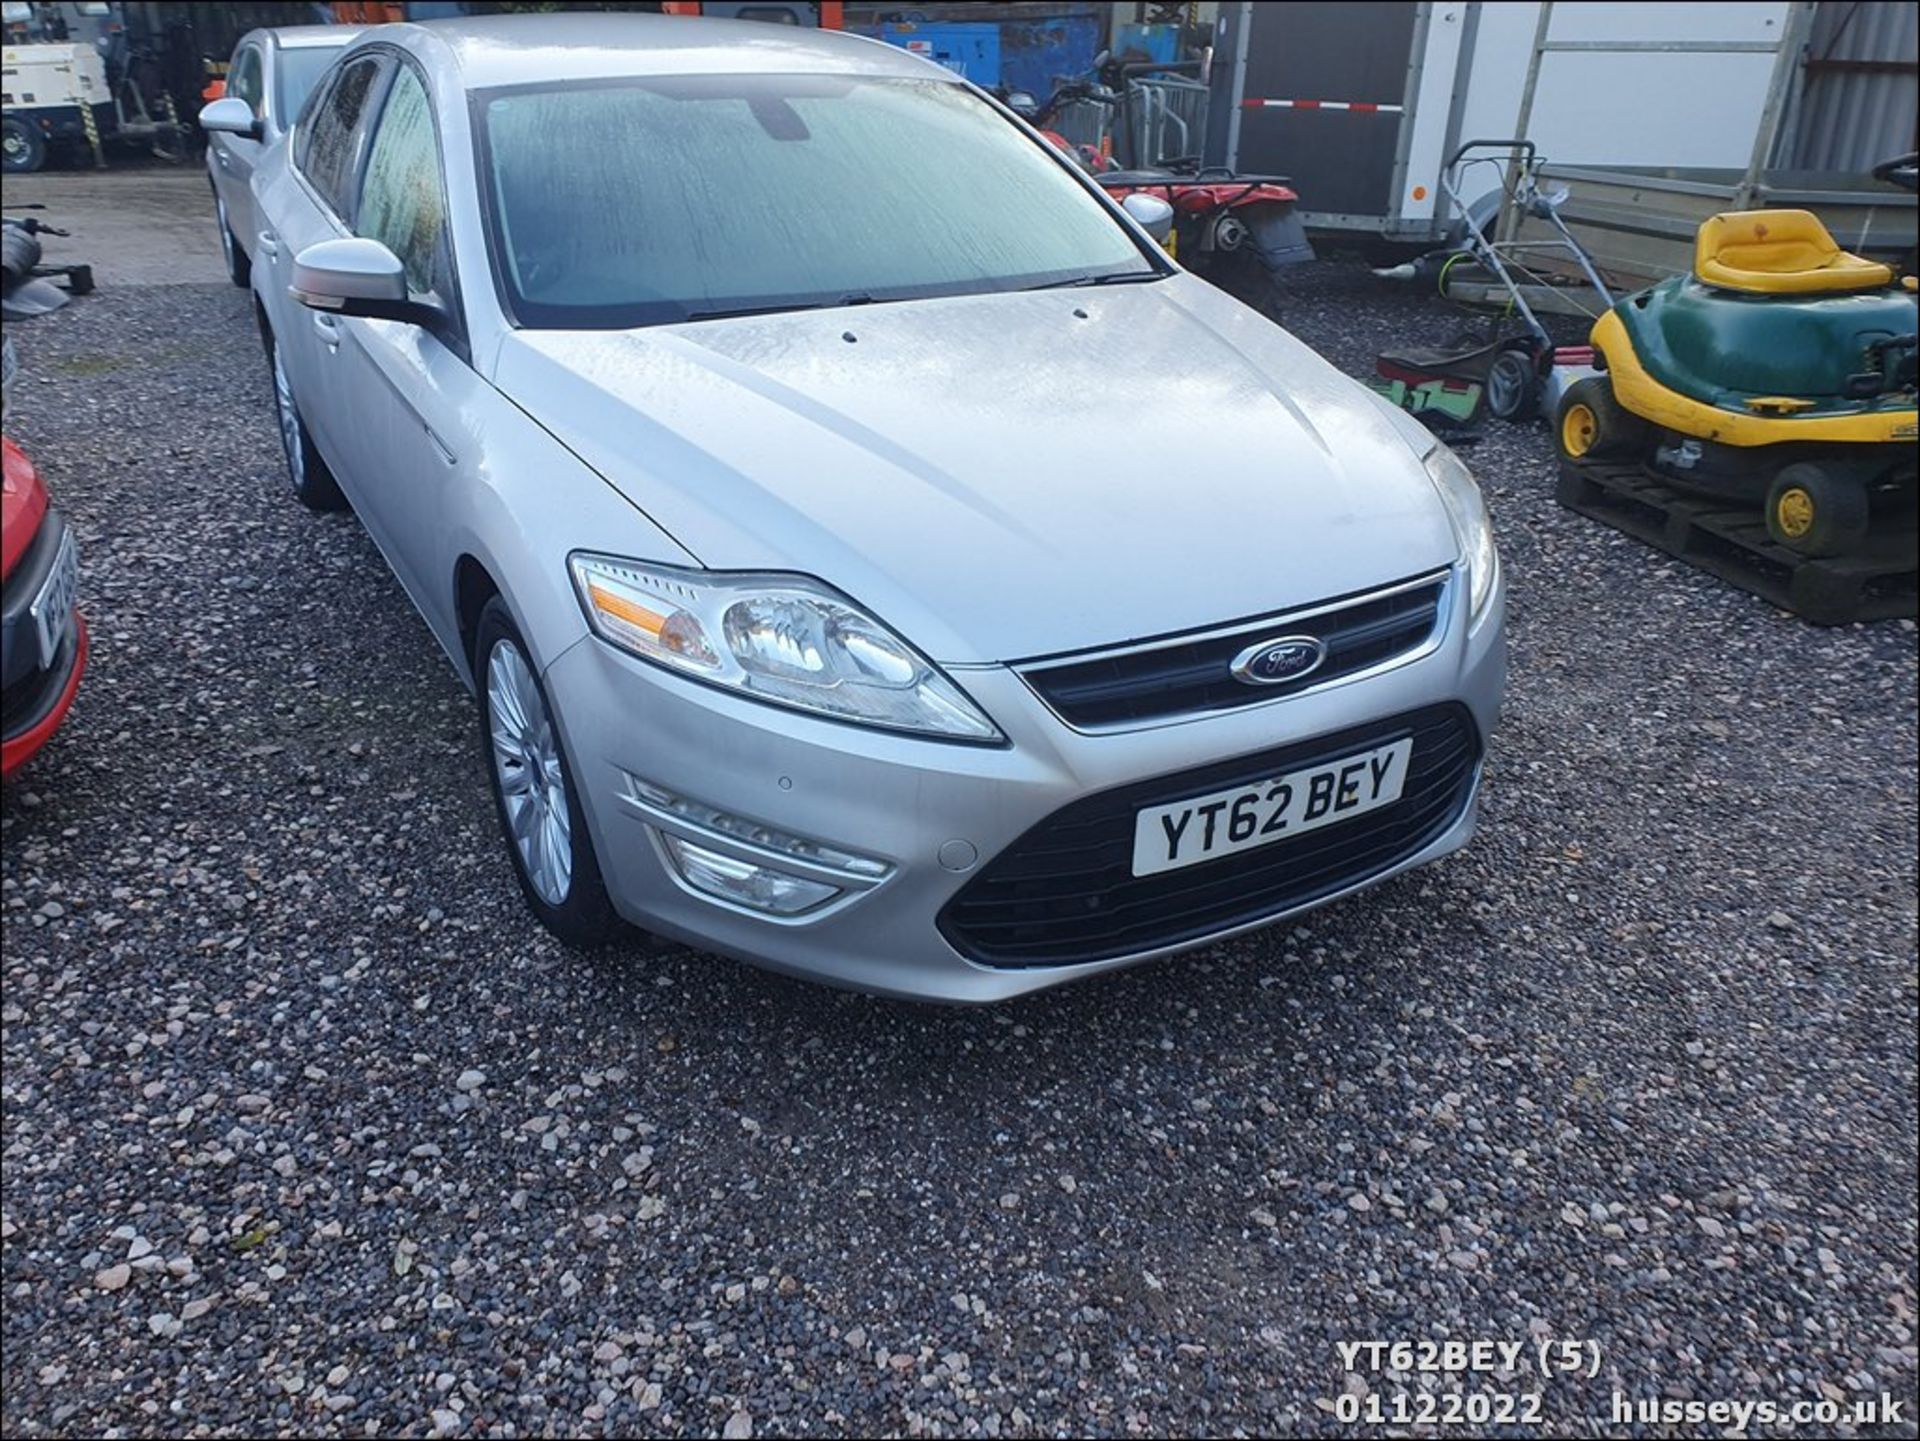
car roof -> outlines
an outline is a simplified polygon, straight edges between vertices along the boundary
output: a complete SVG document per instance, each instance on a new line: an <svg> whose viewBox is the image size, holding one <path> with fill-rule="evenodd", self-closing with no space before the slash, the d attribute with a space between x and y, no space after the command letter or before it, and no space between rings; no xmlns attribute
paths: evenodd
<svg viewBox="0 0 1920 1441"><path fill-rule="evenodd" d="M445 46L465 88L471 90L541 82L683 74L808 73L955 79L951 73L891 45L842 32L753 21L706 19L655 14L575 12L474 17L379 27L379 35L419 49Z"/></svg>
<svg viewBox="0 0 1920 1441"><path fill-rule="evenodd" d="M272 46L285 49L339 48L359 36L365 27L354 25L302 25L304 26L265 27L249 32L239 43L262 39Z"/></svg>

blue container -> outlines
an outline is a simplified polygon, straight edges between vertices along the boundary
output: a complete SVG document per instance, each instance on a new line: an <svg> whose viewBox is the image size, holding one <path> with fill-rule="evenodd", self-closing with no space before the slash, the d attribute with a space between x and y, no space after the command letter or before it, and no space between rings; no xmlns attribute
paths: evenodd
<svg viewBox="0 0 1920 1441"><path fill-rule="evenodd" d="M1171 63L1178 59L1179 41L1182 27L1175 25L1151 25L1130 23L1117 27L1111 52L1117 57L1136 55L1161 63Z"/></svg>
<svg viewBox="0 0 1920 1441"><path fill-rule="evenodd" d="M895 23L874 28L853 27L934 62L983 87L998 86L1001 78L1001 31L999 25L982 23L943 23L915 24Z"/></svg>
<svg viewBox="0 0 1920 1441"><path fill-rule="evenodd" d="M1011 20L1001 23L1001 81L1009 90L1025 91L1042 100L1051 94L1057 79L1086 75L1103 45L1107 22L1104 14L1090 11L1043 18Z"/></svg>

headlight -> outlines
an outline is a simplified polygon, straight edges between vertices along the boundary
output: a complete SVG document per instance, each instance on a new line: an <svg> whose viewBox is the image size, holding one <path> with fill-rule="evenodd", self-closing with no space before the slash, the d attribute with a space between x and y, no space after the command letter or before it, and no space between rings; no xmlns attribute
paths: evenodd
<svg viewBox="0 0 1920 1441"><path fill-rule="evenodd" d="M721 574L648 565L599 555L577 554L569 559L572 576L591 625L601 638L642 658L701 680L747 693L761 700L872 726L970 741L999 741L1000 731L959 689L907 643L846 598L805 577L770 574Z"/></svg>
<svg viewBox="0 0 1920 1441"><path fill-rule="evenodd" d="M1427 454L1423 463L1435 484L1451 521L1468 575L1469 626L1479 621L1491 596L1498 571L1498 562L1488 511L1479 486L1464 463L1443 443Z"/></svg>

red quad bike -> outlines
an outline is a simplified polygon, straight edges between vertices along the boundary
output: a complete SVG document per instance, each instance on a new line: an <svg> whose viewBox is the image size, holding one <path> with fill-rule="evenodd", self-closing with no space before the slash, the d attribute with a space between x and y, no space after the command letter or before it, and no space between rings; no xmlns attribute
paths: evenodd
<svg viewBox="0 0 1920 1441"><path fill-rule="evenodd" d="M70 709L88 658L88 631L76 605L78 589L77 551L71 530L49 503L47 490L30 460L11 438L0 437L5 483L0 489L0 778L9 778L44 746ZM12 322L65 304L65 295L44 279L33 278L41 250L33 229L8 219L0 236L4 244L4 316ZM0 384L10 388L17 365L10 336L0 348Z"/></svg>
<svg viewBox="0 0 1920 1441"><path fill-rule="evenodd" d="M1003 86L994 89L993 94L1011 110L1036 128L1044 139L1071 157L1084 169L1094 174L1115 168L1108 141L1110 118L1117 101L1111 91L1095 80L1083 79L1058 79L1052 94L1042 103L1025 91L1012 91ZM1067 107L1076 105L1093 108L1101 117L1099 142L1069 140L1056 126Z"/></svg>
<svg viewBox="0 0 1920 1441"><path fill-rule="evenodd" d="M1000 99L1091 174L1117 201L1139 191L1163 199L1175 209L1174 229L1166 248L1183 264L1271 318L1279 319L1280 279L1285 268L1312 260L1314 253L1297 210L1298 197L1286 176L1242 175L1221 167L1203 167L1198 157L1158 157L1151 168L1115 169L1108 139L1117 127L1123 134L1131 127L1113 124L1132 96L1145 88L1135 72L1175 70L1192 66L1113 62L1103 55L1094 66L1098 78L1060 79L1046 101L1038 104L1025 94L1001 92ZM1074 142L1053 127L1069 105L1098 116L1099 143Z"/></svg>
<svg viewBox="0 0 1920 1441"><path fill-rule="evenodd" d="M1287 267L1313 260L1314 254L1296 210L1298 196L1283 176L1242 176L1218 167L1196 169L1190 174L1140 170L1103 172L1094 177L1116 200L1139 191L1165 199L1175 210L1175 228L1168 252L1221 288L1278 321L1282 274Z"/></svg>

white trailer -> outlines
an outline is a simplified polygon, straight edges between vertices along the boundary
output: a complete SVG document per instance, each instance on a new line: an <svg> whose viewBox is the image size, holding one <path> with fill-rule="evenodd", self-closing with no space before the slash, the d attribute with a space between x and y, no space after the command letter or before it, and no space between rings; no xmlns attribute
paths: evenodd
<svg viewBox="0 0 1920 1441"><path fill-rule="evenodd" d="M1479 138L1528 137L1555 172L1602 170L1629 181L1627 207L1662 204L1661 182L1682 187L1690 215L1703 185L1716 205L1783 203L1809 190L1810 177L1797 171L1787 187L1768 183L1799 152L1821 154L1824 192L1851 191L1892 210L1879 239L1912 246L1913 197L1864 180L1872 162L1913 146L1912 5L1769 0L1694 5L1638 0L1609 3L1457 0L1263 4L1229 1L1217 13L1216 110L1209 147L1227 166L1293 176L1308 227L1322 234L1348 233L1418 247L1446 241L1458 225L1442 199L1440 172L1461 142ZM1849 156L1811 142L1819 86L1852 82L1844 64L1890 80L1850 117ZM1463 187L1471 203L1497 202L1497 173L1490 169ZM1849 33L1886 53L1836 62L1830 53ZM1575 205L1566 215L1576 228L1601 223Z"/></svg>

